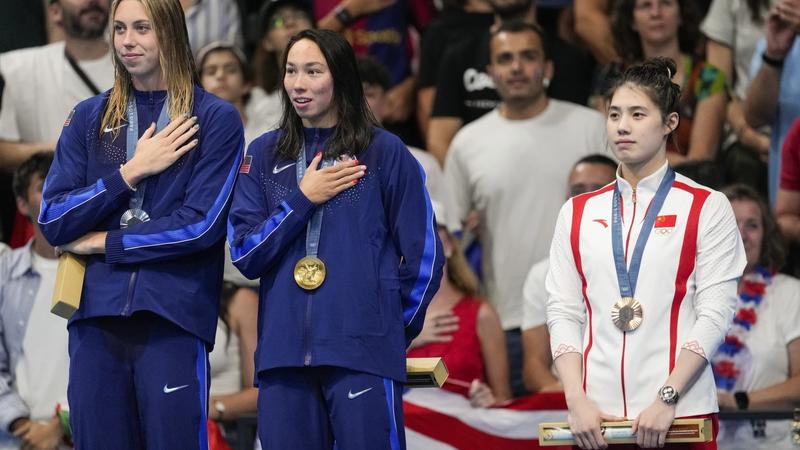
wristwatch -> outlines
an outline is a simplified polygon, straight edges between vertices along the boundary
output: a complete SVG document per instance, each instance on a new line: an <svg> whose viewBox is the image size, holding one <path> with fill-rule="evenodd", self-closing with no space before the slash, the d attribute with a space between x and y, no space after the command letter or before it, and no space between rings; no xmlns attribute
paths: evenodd
<svg viewBox="0 0 800 450"><path fill-rule="evenodd" d="M218 400L214 402L214 408L218 415L217 420L222 420L224 414L226 410L226 406L225 405L222 401Z"/></svg>
<svg viewBox="0 0 800 450"><path fill-rule="evenodd" d="M658 392L658 395L661 401L668 405L672 405L676 404L679 398L679 392L673 387L668 385L660 388Z"/></svg>
<svg viewBox="0 0 800 450"><path fill-rule="evenodd" d="M344 26L349 26L353 22L354 18L350 12L340 3L334 10L335 16L340 23Z"/></svg>
<svg viewBox="0 0 800 450"><path fill-rule="evenodd" d="M734 393L734 398L736 402L738 410L747 410L749 407L749 397L746 391L738 391Z"/></svg>

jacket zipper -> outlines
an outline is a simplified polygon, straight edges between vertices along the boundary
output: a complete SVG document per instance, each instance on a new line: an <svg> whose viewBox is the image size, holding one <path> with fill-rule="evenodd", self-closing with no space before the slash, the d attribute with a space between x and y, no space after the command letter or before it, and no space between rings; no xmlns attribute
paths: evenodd
<svg viewBox="0 0 800 450"><path fill-rule="evenodd" d="M311 338L311 318L312 300L313 296L309 293L307 297L306 309L304 325L304 355L303 362L304 366L310 366L312 361ZM311 149L316 150L319 134L319 130L317 129L313 138ZM304 147L299 151L305 151Z"/></svg>

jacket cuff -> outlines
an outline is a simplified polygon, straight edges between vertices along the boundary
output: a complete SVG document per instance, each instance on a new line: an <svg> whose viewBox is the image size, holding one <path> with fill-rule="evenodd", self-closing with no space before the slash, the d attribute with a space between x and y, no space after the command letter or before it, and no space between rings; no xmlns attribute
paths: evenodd
<svg viewBox="0 0 800 450"><path fill-rule="evenodd" d="M4 397L0 402L0 431L0 436L4 432L11 434L9 428L13 421L20 418L26 418L30 416L30 412L24 402L15 394L10 393L3 396Z"/></svg>
<svg viewBox="0 0 800 450"><path fill-rule="evenodd" d="M129 195L132 191L122 176L119 170L115 170L102 178L104 184L108 195L112 198L116 198L122 195Z"/></svg>
<svg viewBox="0 0 800 450"><path fill-rule="evenodd" d="M304 195L300 189L298 189L288 196L285 201L294 212L300 217L308 217L312 211L313 212L317 205L313 203Z"/></svg>
<svg viewBox="0 0 800 450"><path fill-rule="evenodd" d="M124 256L124 249L122 243L122 238L123 234L122 230L111 230L107 232L105 248L105 257L106 263L120 263Z"/></svg>

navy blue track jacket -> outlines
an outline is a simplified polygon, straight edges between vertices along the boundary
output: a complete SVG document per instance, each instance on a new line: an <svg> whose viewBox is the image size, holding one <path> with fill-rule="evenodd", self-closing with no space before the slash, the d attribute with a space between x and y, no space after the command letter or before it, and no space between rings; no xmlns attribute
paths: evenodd
<svg viewBox="0 0 800 450"><path fill-rule="evenodd" d="M56 149L54 162L44 183L39 224L44 235L52 245L65 245L92 231L108 231L105 254L88 256L81 305L70 321L99 316L127 316L141 309L154 312L211 344L214 340L223 268L225 223L235 181L243 152L244 139L240 116L233 106L195 86L193 114L197 116L200 129L196 135L200 143L163 172L148 178L143 205L152 220L120 230L120 216L128 209L131 192L120 175L119 168L126 160L126 121L117 132L100 132L100 123L109 92L100 94L78 104L66 121ZM140 136L157 119L167 91L135 92Z"/></svg>
<svg viewBox="0 0 800 450"><path fill-rule="evenodd" d="M438 288L444 259L430 200L424 185L424 172L403 143L394 135L376 127L370 145L357 159L368 167L365 176L354 185L319 207L324 209L318 255L327 265L327 279L314 291L304 291L294 281L293 270L297 261L306 255L306 227L316 208L298 188L295 162L275 157L279 130L262 135L251 144L238 180L230 213L228 234L233 262L247 278L261 278L256 372L272 368L330 365L349 368L401 381L405 381L405 351L408 343L420 332L427 306ZM305 129L307 161L323 148L333 129Z"/></svg>

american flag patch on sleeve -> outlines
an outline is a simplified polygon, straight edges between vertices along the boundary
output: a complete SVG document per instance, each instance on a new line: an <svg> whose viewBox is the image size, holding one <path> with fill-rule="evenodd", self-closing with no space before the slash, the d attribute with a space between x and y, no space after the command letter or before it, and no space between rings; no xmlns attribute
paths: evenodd
<svg viewBox="0 0 800 450"><path fill-rule="evenodd" d="M68 116L65 121L63 126L66 127L70 125L71 121L72 118L75 112L75 111L74 107L70 112Z"/></svg>
<svg viewBox="0 0 800 450"><path fill-rule="evenodd" d="M252 155L245 155L240 167L239 173L242 174L247 174L250 172L252 159Z"/></svg>

